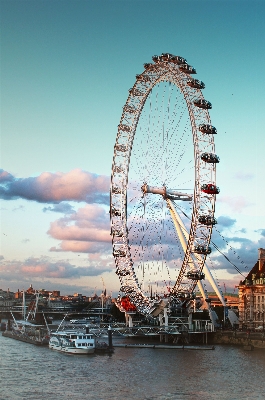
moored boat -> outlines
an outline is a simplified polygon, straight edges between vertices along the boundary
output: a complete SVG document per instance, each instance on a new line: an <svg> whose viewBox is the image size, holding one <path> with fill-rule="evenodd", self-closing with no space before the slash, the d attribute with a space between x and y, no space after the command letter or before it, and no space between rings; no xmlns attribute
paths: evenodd
<svg viewBox="0 0 265 400"><path fill-rule="evenodd" d="M70 330L70 331L64 330L66 331L59 331L52 333L50 339L49 344L49 348L55 350L67 353L74 354L91 354L95 352L95 339L93 334L85 332L79 331Z"/></svg>

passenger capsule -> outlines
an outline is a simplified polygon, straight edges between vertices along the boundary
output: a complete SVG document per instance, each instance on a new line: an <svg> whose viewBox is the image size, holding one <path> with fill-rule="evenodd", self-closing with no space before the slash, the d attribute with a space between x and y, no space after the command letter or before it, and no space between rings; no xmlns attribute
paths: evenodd
<svg viewBox="0 0 265 400"><path fill-rule="evenodd" d="M199 131L203 132L201 133L210 134L217 134L217 130L214 126L207 124L203 124L199 125Z"/></svg>
<svg viewBox="0 0 265 400"><path fill-rule="evenodd" d="M200 223L207 226L212 226L217 224L217 220L212 216L206 215L200 215L198 219L199 223Z"/></svg>
<svg viewBox="0 0 265 400"><path fill-rule="evenodd" d="M165 61L170 61L173 55L169 53L162 53L160 57L160 60Z"/></svg>
<svg viewBox="0 0 265 400"><path fill-rule="evenodd" d="M194 101L194 105L199 108L206 109L210 109L212 108L212 104L208 101L204 99L198 99Z"/></svg>
<svg viewBox="0 0 265 400"><path fill-rule="evenodd" d="M158 63L160 60L160 56L154 55L152 58L152 60L156 63Z"/></svg>
<svg viewBox="0 0 265 400"><path fill-rule="evenodd" d="M121 216L121 211L117 209L114 207L112 207L111 210L111 215L116 216Z"/></svg>
<svg viewBox="0 0 265 400"><path fill-rule="evenodd" d="M145 63L144 66L145 69L148 69L154 66L152 63Z"/></svg>
<svg viewBox="0 0 265 400"><path fill-rule="evenodd" d="M124 257L126 256L126 252L124 250L118 249L116 250L115 248L113 251L113 256L116 257Z"/></svg>
<svg viewBox="0 0 265 400"><path fill-rule="evenodd" d="M113 236L118 237L122 237L123 236L123 232L120 230L116 230L118 229L114 230L114 228L111 233Z"/></svg>
<svg viewBox="0 0 265 400"><path fill-rule="evenodd" d="M128 293L132 293L134 290L129 286L122 286L120 289L120 291Z"/></svg>
<svg viewBox="0 0 265 400"><path fill-rule="evenodd" d="M135 88L131 88L130 90L129 88L129 93L134 96L142 96L145 94L143 93L139 90Z"/></svg>
<svg viewBox="0 0 265 400"><path fill-rule="evenodd" d="M121 194L122 193L122 189L120 187L116 186L115 185L112 189L112 193L117 194Z"/></svg>
<svg viewBox="0 0 265 400"><path fill-rule="evenodd" d="M132 106L129 105L125 105L123 108L124 112L127 112L132 114L136 112L136 108Z"/></svg>
<svg viewBox="0 0 265 400"><path fill-rule="evenodd" d="M139 81L146 82L150 81L150 77L147 75L136 75L136 79Z"/></svg>
<svg viewBox="0 0 265 400"><path fill-rule="evenodd" d="M185 58L178 56L172 56L170 61L174 63L179 65L183 64L187 64L187 60Z"/></svg>
<svg viewBox="0 0 265 400"><path fill-rule="evenodd" d="M121 166L115 165L113 169L114 174L115 173L119 173L123 172L123 170Z"/></svg>
<svg viewBox="0 0 265 400"><path fill-rule="evenodd" d="M119 276L125 276L130 275L130 271L129 271L125 269L117 269L115 273Z"/></svg>
<svg viewBox="0 0 265 400"><path fill-rule="evenodd" d="M116 144L115 147L116 151L125 152L127 151L127 147L125 145L121 144Z"/></svg>
<svg viewBox="0 0 265 400"><path fill-rule="evenodd" d="M220 161L219 157L215 154L211 153L204 153L201 155L201 159L207 163L219 163Z"/></svg>
<svg viewBox="0 0 265 400"><path fill-rule="evenodd" d="M205 274L203 272L197 271L189 271L186 276L187 276L188 279L194 280L196 281L205 279Z"/></svg>
<svg viewBox="0 0 265 400"><path fill-rule="evenodd" d="M120 302L122 306L126 311L131 312L136 311L136 308L134 304L130 301L129 297L124 296L122 297ZM126 291L127 293L132 292L127 289ZM122 287L125 288L129 288L127 287Z"/></svg>
<svg viewBox="0 0 265 400"><path fill-rule="evenodd" d="M189 292L178 292L174 295L178 298L183 299L190 299L191 297L191 293Z"/></svg>
<svg viewBox="0 0 265 400"><path fill-rule="evenodd" d="M127 125L123 124L119 124L118 127L119 129L126 132L130 132L131 131L131 127Z"/></svg>
<svg viewBox="0 0 265 400"><path fill-rule="evenodd" d="M209 194L218 194L220 193L220 189L216 186L214 184L208 183L210 184L203 184L201 187L202 192Z"/></svg>
<svg viewBox="0 0 265 400"><path fill-rule="evenodd" d="M193 88L199 89L203 89L205 88L205 84L201 81L196 79L191 79L187 81L187 85Z"/></svg>
<svg viewBox="0 0 265 400"><path fill-rule="evenodd" d="M195 74L197 73L195 69L196 68L194 68L188 64L181 64L180 66L179 64L179 69L183 72L187 74Z"/></svg>
<svg viewBox="0 0 265 400"><path fill-rule="evenodd" d="M194 253L207 255L211 253L211 248L209 246L207 247L203 245L199 245L195 246L193 251Z"/></svg>

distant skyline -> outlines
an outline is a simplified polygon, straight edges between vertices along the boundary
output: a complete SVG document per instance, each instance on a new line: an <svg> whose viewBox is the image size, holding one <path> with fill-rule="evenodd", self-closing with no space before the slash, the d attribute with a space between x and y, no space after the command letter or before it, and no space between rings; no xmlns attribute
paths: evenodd
<svg viewBox="0 0 265 400"><path fill-rule="evenodd" d="M265 6L264 0L171 0L96 1L70 0L1 0L1 145L0 182L1 216L0 287L14 291L29 287L61 290L63 294L78 292L85 295L100 294L103 289L101 276L109 293L118 294L119 283L115 270L109 231L109 190L113 150L122 109L137 74L143 72L143 63L152 62L152 55L168 52L185 57L197 70L197 78L205 82L204 97L212 103L211 120L218 130L215 140L217 153L221 160L217 170L217 183L221 191L216 203L217 228L225 239L236 251L235 261L244 274L248 272L258 259L258 247L265 248L265 217L263 196L264 166L264 80L261 76L265 66L264 22ZM220 254L217 274L220 285L232 291L242 278ZM227 256L227 249L221 236L214 234L213 238Z"/></svg>

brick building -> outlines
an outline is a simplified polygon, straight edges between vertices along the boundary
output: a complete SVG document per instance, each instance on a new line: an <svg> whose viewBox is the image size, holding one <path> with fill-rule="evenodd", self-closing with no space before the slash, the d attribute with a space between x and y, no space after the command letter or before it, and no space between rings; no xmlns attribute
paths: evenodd
<svg viewBox="0 0 265 400"><path fill-rule="evenodd" d="M249 273L244 281L241 281L238 287L239 293L239 328L255 329L259 328L264 330L265 306L265 249L260 248L259 250L258 248L259 256L258 260L252 269Z"/></svg>

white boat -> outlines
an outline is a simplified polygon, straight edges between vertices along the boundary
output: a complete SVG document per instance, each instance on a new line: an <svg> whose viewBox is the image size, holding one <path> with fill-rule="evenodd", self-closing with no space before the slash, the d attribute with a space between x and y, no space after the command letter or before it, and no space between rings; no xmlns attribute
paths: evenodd
<svg viewBox="0 0 265 400"><path fill-rule="evenodd" d="M51 335L49 343L49 348L55 350L67 353L76 354L89 354L94 353L95 349L95 340L94 335L89 333L85 333L81 331L76 331L72 330L70 331L64 330L66 331L61 331L53 333Z"/></svg>

